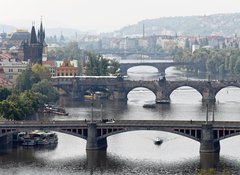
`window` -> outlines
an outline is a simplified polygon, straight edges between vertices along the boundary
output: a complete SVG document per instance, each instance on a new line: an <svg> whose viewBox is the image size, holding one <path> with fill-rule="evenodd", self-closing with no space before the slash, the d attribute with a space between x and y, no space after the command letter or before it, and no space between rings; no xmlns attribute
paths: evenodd
<svg viewBox="0 0 240 175"><path fill-rule="evenodd" d="M9 69L9 72L13 72L13 69Z"/></svg>
<svg viewBox="0 0 240 175"><path fill-rule="evenodd" d="M22 72L22 69L18 69L18 72Z"/></svg>

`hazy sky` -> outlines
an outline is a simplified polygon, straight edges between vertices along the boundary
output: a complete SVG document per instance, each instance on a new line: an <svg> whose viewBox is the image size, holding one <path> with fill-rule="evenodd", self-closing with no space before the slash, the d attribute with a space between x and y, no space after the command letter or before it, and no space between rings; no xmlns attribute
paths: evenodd
<svg viewBox="0 0 240 175"><path fill-rule="evenodd" d="M1 5L0 12L0 24L10 24L19 27L30 27L33 21L35 21L37 25L40 21L41 16L43 16L43 22L46 27L64 27L75 28L83 31L88 30L95 30L98 32L106 32L115 30L127 25L134 24L143 19L149 19L163 17L174 16L207 15L217 13L227 13L240 12L240 0L0 0Z"/></svg>

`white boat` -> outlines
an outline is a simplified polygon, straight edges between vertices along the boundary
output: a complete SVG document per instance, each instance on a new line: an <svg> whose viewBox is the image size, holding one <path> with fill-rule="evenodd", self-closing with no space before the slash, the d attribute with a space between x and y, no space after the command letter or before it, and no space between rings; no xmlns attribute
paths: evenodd
<svg viewBox="0 0 240 175"><path fill-rule="evenodd" d="M38 145L42 145L57 144L58 142L58 138L56 134L56 133L51 132L41 131L42 132L38 132L37 134L39 138L39 139L37 143Z"/></svg>
<svg viewBox="0 0 240 175"><path fill-rule="evenodd" d="M162 140L158 137L157 136L154 140L154 144L158 145L162 144L163 140Z"/></svg>
<svg viewBox="0 0 240 175"><path fill-rule="evenodd" d="M35 139L29 138L25 138L22 143L23 146L32 146L36 145L36 143Z"/></svg>

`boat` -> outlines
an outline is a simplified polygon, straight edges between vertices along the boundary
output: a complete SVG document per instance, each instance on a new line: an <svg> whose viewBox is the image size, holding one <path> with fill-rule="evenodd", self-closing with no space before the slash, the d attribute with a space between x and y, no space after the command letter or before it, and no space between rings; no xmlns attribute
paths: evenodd
<svg viewBox="0 0 240 175"><path fill-rule="evenodd" d="M42 110L43 113L51 113L55 114L68 116L68 114L63 107L55 105L48 104L44 104L44 108Z"/></svg>
<svg viewBox="0 0 240 175"><path fill-rule="evenodd" d="M20 144L24 146L29 146L42 145L46 145L57 144L58 142L58 138L56 133L48 131L36 130L29 132L22 132L18 134L18 139Z"/></svg>
<svg viewBox="0 0 240 175"><path fill-rule="evenodd" d="M97 99L107 99L108 98L110 94L105 92L104 94L104 92L96 91L94 94Z"/></svg>
<svg viewBox="0 0 240 175"><path fill-rule="evenodd" d="M157 136L154 140L154 144L158 145L162 144L163 140L162 140L158 137Z"/></svg>
<svg viewBox="0 0 240 175"><path fill-rule="evenodd" d="M144 103L143 108L155 108L156 106L156 104L145 104Z"/></svg>
<svg viewBox="0 0 240 175"><path fill-rule="evenodd" d="M94 95L84 95L84 99L87 100L96 100L96 96Z"/></svg>

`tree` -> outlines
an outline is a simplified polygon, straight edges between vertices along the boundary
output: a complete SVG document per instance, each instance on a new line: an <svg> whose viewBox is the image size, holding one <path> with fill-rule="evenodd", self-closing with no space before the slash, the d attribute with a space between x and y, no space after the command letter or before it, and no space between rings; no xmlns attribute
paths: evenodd
<svg viewBox="0 0 240 175"><path fill-rule="evenodd" d="M39 75L39 76L41 80L46 79L50 80L51 79L51 75L50 74L49 69L39 64L34 64L32 67L32 71L38 75Z"/></svg>
<svg viewBox="0 0 240 175"><path fill-rule="evenodd" d="M11 93L11 91L6 88L0 88L0 101L4 100L8 99L7 98Z"/></svg>
<svg viewBox="0 0 240 175"><path fill-rule="evenodd" d="M32 69L26 69L22 74L17 77L16 85L15 87L18 91L22 92L26 90L30 90L31 89L33 84L39 82L41 79L39 75L31 70Z"/></svg>
<svg viewBox="0 0 240 175"><path fill-rule="evenodd" d="M240 60L239 58L236 62L235 66L234 67L234 73L236 74L240 74Z"/></svg>
<svg viewBox="0 0 240 175"><path fill-rule="evenodd" d="M4 118L10 120L18 120L22 119L22 112L18 105L15 102L11 101L4 100L0 102L0 118Z"/></svg>
<svg viewBox="0 0 240 175"><path fill-rule="evenodd" d="M95 53L91 53L91 52L87 54L88 56L88 63L86 65L86 74L90 76L105 76L111 74L115 74L117 70L118 70L120 65L115 61L114 61L107 59L104 58L100 55L96 55ZM114 67L111 69L109 69L109 65L110 66Z"/></svg>
<svg viewBox="0 0 240 175"><path fill-rule="evenodd" d="M3 103L5 106L7 105L12 108L9 109L14 112L14 115L10 118L16 120L26 119L37 111L39 107L43 106L43 104L47 102L47 97L44 95L40 93L29 91L25 91L18 94L13 94ZM8 111L4 112L4 110L2 113L0 112L4 118L8 118Z"/></svg>
<svg viewBox="0 0 240 175"><path fill-rule="evenodd" d="M48 80L45 79L37 83L32 86L32 92L39 93L43 94L42 95L46 96L46 102L53 101L55 101L59 99L59 93L57 91Z"/></svg>

